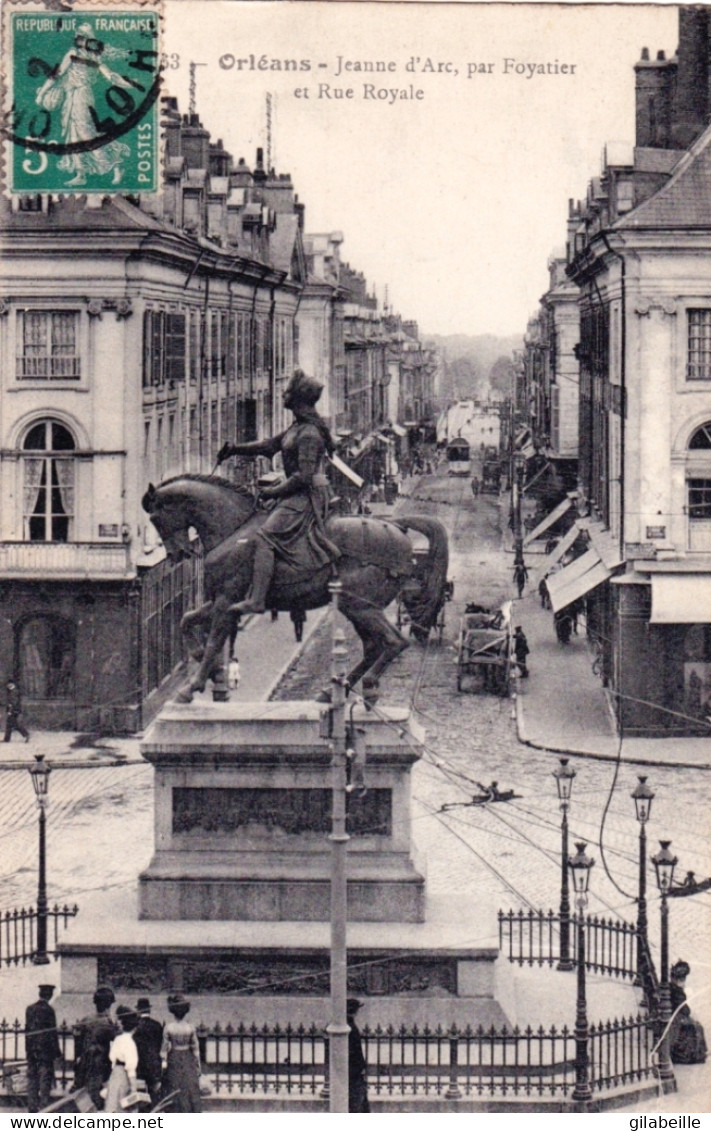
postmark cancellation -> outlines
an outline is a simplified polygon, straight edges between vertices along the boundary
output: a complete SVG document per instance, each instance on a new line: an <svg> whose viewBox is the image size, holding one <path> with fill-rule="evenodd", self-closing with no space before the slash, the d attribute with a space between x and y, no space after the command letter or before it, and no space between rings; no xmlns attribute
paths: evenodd
<svg viewBox="0 0 711 1131"><path fill-rule="evenodd" d="M161 0L110 5L90 0L70 10L58 11L59 6L9 2L4 8L2 50L5 74L3 116L5 189L14 194L61 193L148 193L158 191L160 166L159 99L161 91Z"/></svg>

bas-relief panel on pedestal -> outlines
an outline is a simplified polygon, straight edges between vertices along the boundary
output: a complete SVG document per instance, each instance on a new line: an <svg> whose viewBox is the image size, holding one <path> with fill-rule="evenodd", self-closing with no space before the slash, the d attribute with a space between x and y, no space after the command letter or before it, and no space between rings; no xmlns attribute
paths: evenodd
<svg viewBox="0 0 711 1131"><path fill-rule="evenodd" d="M270 831L277 830L292 835L311 833L327 835L331 827L332 794L329 789L311 788L294 789L264 788L189 788L173 788L172 830L174 834L200 835L205 833L230 834L250 826L260 826ZM373 789L361 796L352 793L348 800L348 830L351 835L392 836L392 791L388 789Z"/></svg>
<svg viewBox="0 0 711 1131"><path fill-rule="evenodd" d="M117 991L144 991L156 993L178 990L191 994L236 993L243 995L268 995L326 996L329 992L329 956L320 956L295 958L291 961L260 955L252 958L178 959L160 955L142 960L109 955L100 956L98 964L99 983L109 983ZM457 995L457 964L455 959L392 958L388 956L364 955L356 957L347 973L348 991L354 994L376 996L402 993L419 994L435 989Z"/></svg>

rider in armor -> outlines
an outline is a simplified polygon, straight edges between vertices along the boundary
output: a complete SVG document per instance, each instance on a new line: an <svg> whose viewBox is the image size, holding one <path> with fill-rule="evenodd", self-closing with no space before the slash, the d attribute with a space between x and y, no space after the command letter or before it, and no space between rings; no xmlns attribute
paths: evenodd
<svg viewBox="0 0 711 1131"><path fill-rule="evenodd" d="M283 392L283 404L294 413L295 420L286 431L270 439L236 444L226 443L218 454L218 464L233 456L273 456L281 450L286 481L260 491L261 500L276 500L276 505L256 535L251 585L245 599L234 605L232 610L240 614L265 612L267 593L274 574L275 554L288 563L295 573L307 574L332 562L340 556L338 549L327 536L325 529L329 496L328 482L323 469L325 456L332 454L335 446L328 427L314 408L324 386L297 369Z"/></svg>

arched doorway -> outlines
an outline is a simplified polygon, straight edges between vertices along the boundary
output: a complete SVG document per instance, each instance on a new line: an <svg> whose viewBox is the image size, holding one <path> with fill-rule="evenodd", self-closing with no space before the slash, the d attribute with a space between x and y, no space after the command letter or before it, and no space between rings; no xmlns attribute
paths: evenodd
<svg viewBox="0 0 711 1131"><path fill-rule="evenodd" d="M23 695L28 698L41 700L70 699L74 696L75 634L74 625L65 618L50 614L37 614L26 618L20 625L17 638L18 678Z"/></svg>

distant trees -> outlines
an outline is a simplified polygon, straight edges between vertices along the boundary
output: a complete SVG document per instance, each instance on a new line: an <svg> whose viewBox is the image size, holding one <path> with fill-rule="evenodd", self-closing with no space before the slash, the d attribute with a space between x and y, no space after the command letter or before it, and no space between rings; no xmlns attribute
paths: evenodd
<svg viewBox="0 0 711 1131"><path fill-rule="evenodd" d="M494 390L496 390L509 397L513 391L513 382L514 372L512 360L510 356L501 355L494 361L489 372L488 378L490 387Z"/></svg>

